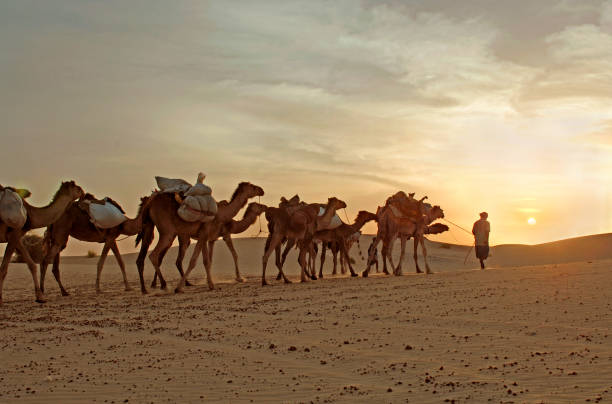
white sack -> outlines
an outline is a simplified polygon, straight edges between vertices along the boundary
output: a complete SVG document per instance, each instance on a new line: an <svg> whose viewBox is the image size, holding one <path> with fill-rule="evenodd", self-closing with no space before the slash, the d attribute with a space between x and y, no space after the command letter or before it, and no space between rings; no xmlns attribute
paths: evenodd
<svg viewBox="0 0 612 404"><path fill-rule="evenodd" d="M27 212L20 196L15 192L10 189L5 189L0 192L0 219L11 228L19 229L23 227L27 219Z"/></svg>
<svg viewBox="0 0 612 404"><path fill-rule="evenodd" d="M193 222L197 221L206 222L212 221L217 211L217 204L213 197L209 195L202 196L201 194L197 196L187 196L179 208L178 213L181 218L186 221Z"/></svg>
<svg viewBox="0 0 612 404"><path fill-rule="evenodd" d="M329 225L324 229L320 229L323 230L332 230L337 228L342 225L342 221L341 220L337 214L335 214L332 218ZM318 217L324 216L325 211L325 207L320 207Z"/></svg>
<svg viewBox="0 0 612 404"><path fill-rule="evenodd" d="M106 229L118 226L119 225L127 220L127 218L116 206L109 202L105 202L104 204L93 203L89 202L89 213L91 222L97 227L102 229Z"/></svg>
<svg viewBox="0 0 612 404"><path fill-rule="evenodd" d="M173 179L157 176L155 178L158 186L161 191L165 193L170 193L179 192L179 193L188 191L192 187L191 184L184 180L180 179Z"/></svg>
<svg viewBox="0 0 612 404"><path fill-rule="evenodd" d="M193 186L186 192L185 191L185 196L202 196L211 195L212 191L211 188L201 183L198 183Z"/></svg>

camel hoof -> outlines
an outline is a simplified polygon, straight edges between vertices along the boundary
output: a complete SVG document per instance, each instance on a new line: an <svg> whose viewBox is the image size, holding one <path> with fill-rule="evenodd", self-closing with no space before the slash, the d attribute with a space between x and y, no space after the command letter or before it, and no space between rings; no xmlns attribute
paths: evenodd
<svg viewBox="0 0 612 404"><path fill-rule="evenodd" d="M176 289L175 287L174 293L176 294L183 293L185 292L181 289L177 287Z"/></svg>
<svg viewBox="0 0 612 404"><path fill-rule="evenodd" d="M242 277L238 277L237 276L236 281L240 283L245 283L246 281L246 279Z"/></svg>
<svg viewBox="0 0 612 404"><path fill-rule="evenodd" d="M131 287L127 287L123 290L127 292L133 291L133 288Z"/></svg>
<svg viewBox="0 0 612 404"><path fill-rule="evenodd" d="M215 290L215 286L211 284L207 285L209 286L209 290Z"/></svg>
<svg viewBox="0 0 612 404"><path fill-rule="evenodd" d="M358 277L358 274L356 273L351 273L351 277ZM367 278L367 275L366 276Z"/></svg>
<svg viewBox="0 0 612 404"><path fill-rule="evenodd" d="M282 277L279 273L276 278L276 280L280 280Z"/></svg>
<svg viewBox="0 0 612 404"><path fill-rule="evenodd" d="M368 277L368 273L364 271L363 273L362 271L362 277Z"/></svg>
<svg viewBox="0 0 612 404"><path fill-rule="evenodd" d="M41 303L46 303L46 299L42 297L40 297L35 300L38 303L43 304Z"/></svg>
<svg viewBox="0 0 612 404"><path fill-rule="evenodd" d="M194 285L193 284L186 280L185 282L185 286L189 287Z"/></svg>
<svg viewBox="0 0 612 404"><path fill-rule="evenodd" d="M312 281L313 280L317 280L318 279L317 276L311 276Z"/></svg>
<svg viewBox="0 0 612 404"><path fill-rule="evenodd" d="M417 268L416 273L422 273L424 272L419 269L418 270Z"/></svg>
<svg viewBox="0 0 612 404"><path fill-rule="evenodd" d="M320 273L319 276L320 279L323 279L324 277L322 273Z"/></svg>
<svg viewBox="0 0 612 404"><path fill-rule="evenodd" d="M149 292L145 289L141 289L141 294L143 295L147 295Z"/></svg>
<svg viewBox="0 0 612 404"><path fill-rule="evenodd" d="M267 286L268 284L268 283L264 278L262 281L262 286Z"/></svg>
<svg viewBox="0 0 612 404"><path fill-rule="evenodd" d="M66 296L70 296L70 295L67 291L63 290L65 291L61 291L61 295L65 297Z"/></svg>
<svg viewBox="0 0 612 404"><path fill-rule="evenodd" d="M284 283L286 284L290 284L293 282L288 279L284 279Z"/></svg>

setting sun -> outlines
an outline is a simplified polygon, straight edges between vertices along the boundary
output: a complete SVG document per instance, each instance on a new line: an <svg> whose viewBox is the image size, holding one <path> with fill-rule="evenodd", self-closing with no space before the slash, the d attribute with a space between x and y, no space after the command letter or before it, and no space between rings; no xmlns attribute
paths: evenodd
<svg viewBox="0 0 612 404"><path fill-rule="evenodd" d="M530 225L535 225L536 223L536 219L532 217L528 219L527 222Z"/></svg>

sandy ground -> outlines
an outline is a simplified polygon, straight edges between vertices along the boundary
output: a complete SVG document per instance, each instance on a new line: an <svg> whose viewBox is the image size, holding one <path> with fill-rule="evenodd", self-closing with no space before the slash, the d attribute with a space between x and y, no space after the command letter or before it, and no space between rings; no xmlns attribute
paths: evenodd
<svg viewBox="0 0 612 404"><path fill-rule="evenodd" d="M5 284L4 305L0 307L1 338L0 343L0 402L229 402L405 402L424 403L463 402L612 402L612 266L610 236L591 240L581 253L598 259L542 265L539 260L544 250L511 245L492 253L493 270L476 271L473 258L463 265L467 247L429 245L434 275L415 275L411 256L404 265L406 276L392 277L349 278L342 275L302 284L259 286L261 240L241 240L236 243L248 282L242 285L231 281L233 267L224 246L218 245L214 273L218 288L212 292L206 288L202 269L195 271L196 286L179 295L156 290L143 297L138 289L133 256L126 256L128 276L135 291L124 293L118 268L110 256L101 284L106 292L98 295L94 289L96 259L66 258L61 273L71 296L60 297L52 275L46 280L48 304L34 304L31 280L23 264L12 264ZM171 254L163 269L172 289L178 279ZM533 260L538 266L503 266L503 253L525 265ZM296 281L298 272L292 264L287 270ZM548 261L561 260L559 250ZM147 281L152 278L151 266L147 264ZM562 251L582 244L578 240ZM358 269L364 265L356 255ZM576 250L565 258L575 259ZM276 272L269 266L270 279Z"/></svg>

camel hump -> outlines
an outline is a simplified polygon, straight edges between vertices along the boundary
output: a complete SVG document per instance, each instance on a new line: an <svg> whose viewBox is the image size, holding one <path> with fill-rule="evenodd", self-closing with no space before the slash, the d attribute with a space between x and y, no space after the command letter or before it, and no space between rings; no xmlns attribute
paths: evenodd
<svg viewBox="0 0 612 404"><path fill-rule="evenodd" d="M104 200L107 203L109 203L117 208L121 213L125 214L125 212L121 206L114 200L109 197L105 197Z"/></svg>

